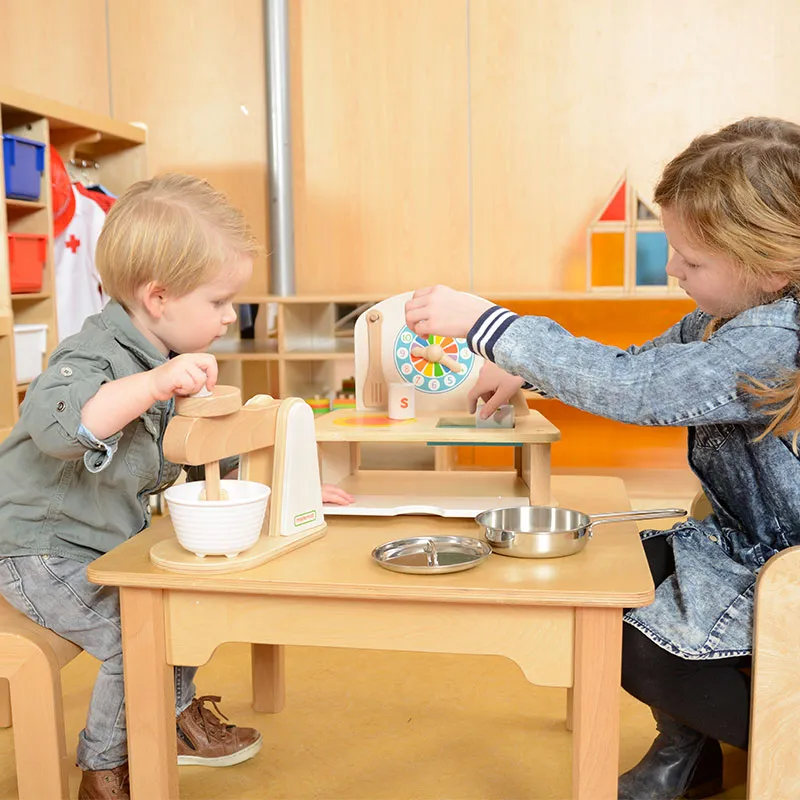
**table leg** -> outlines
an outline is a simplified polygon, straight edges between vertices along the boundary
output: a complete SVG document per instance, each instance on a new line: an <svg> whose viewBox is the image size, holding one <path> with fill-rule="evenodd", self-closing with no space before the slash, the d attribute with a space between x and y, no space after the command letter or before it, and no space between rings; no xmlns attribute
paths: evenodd
<svg viewBox="0 0 800 800"><path fill-rule="evenodd" d="M5 678L0 678L0 728L6 728L12 725L9 681Z"/></svg>
<svg viewBox="0 0 800 800"><path fill-rule="evenodd" d="M523 444L518 450L515 459L518 474L529 488L529 500L532 505L548 505L552 504L551 486L550 443L541 443L539 444Z"/></svg>
<svg viewBox="0 0 800 800"><path fill-rule="evenodd" d="M457 448L454 446L436 446L434 449L434 469L437 471L450 471L457 468Z"/></svg>
<svg viewBox="0 0 800 800"><path fill-rule="evenodd" d="M166 800L179 797L173 667L167 664L164 616L164 599L162 590L122 587L120 591L123 651L131 795L133 800Z"/></svg>
<svg viewBox="0 0 800 800"><path fill-rule="evenodd" d="M565 726L568 731L572 731L574 726L573 723L573 710L574 692L572 687L567 688L566 701L566 715Z"/></svg>
<svg viewBox="0 0 800 800"><path fill-rule="evenodd" d="M619 748L619 701L621 666L622 613L620 608L582 607L576 609L575 648L573 760L573 800L615 800L617 793Z"/></svg>
<svg viewBox="0 0 800 800"><path fill-rule="evenodd" d="M285 704L285 648L281 645L251 644L251 659L253 702L253 708L256 712L269 713L276 713L281 711Z"/></svg>

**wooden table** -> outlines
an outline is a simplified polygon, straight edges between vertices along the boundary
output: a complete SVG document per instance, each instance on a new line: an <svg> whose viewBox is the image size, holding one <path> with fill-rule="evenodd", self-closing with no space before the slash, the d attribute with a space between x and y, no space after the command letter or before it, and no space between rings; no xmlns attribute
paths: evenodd
<svg viewBox="0 0 800 800"><path fill-rule="evenodd" d="M531 560L493 555L475 570L431 576L400 574L383 569L370 559L372 547L392 539L425 534L481 535L473 521L430 517L398 517L379 520L341 517L330 520L326 537L250 571L201 577L167 572L152 566L148 556L152 544L173 533L167 517L89 566L90 581L120 587L131 784L134 800L178 797L172 665L202 665L219 645L231 641L259 643L263 646L306 645L406 651L502 655L515 661L533 684L573 690L573 797L577 800L614 800L618 773L619 702L622 608L649 604L655 591L634 523L605 524L582 552L563 559ZM591 512L623 510L630 506L621 479L557 476L552 479L563 505ZM280 678L266 669L258 677L264 681ZM282 689L279 684L274 706L279 709Z"/></svg>

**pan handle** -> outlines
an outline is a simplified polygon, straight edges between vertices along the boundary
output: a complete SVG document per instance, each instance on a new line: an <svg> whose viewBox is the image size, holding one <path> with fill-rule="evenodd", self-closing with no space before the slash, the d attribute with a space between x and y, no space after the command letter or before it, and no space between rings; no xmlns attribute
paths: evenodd
<svg viewBox="0 0 800 800"><path fill-rule="evenodd" d="M634 510L622 512L605 513L590 515L589 534L591 536L592 529L595 524L609 523L625 521L632 521L661 518L679 517L683 517L687 515L687 510L678 508L672 508L670 509L656 509Z"/></svg>

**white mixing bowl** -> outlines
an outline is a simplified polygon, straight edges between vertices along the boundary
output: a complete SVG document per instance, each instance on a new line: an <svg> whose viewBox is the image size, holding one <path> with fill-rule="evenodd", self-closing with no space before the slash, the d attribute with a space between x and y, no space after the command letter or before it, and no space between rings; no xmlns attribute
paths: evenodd
<svg viewBox="0 0 800 800"><path fill-rule="evenodd" d="M271 489L266 485L250 481L236 480L221 480L220 485L227 493L228 499L216 501L201 500L200 496L205 487L205 481L194 481L173 486L164 491L174 529L180 544L189 551L200 557L208 555L222 555L233 557L253 546L257 541L261 531Z"/></svg>

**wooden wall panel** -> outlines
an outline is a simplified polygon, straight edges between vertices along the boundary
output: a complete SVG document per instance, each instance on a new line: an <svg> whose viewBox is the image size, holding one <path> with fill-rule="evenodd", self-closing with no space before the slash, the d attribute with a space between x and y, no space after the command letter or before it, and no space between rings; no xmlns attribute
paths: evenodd
<svg viewBox="0 0 800 800"><path fill-rule="evenodd" d="M580 0L470 0L472 157L474 208L474 288L477 293L584 289L586 227L625 170L648 200L663 164L698 134L747 115L780 115L800 121L800 94L796 89L800 58L796 42L800 21L800 6L793 0L766 0L756 6L751 0L676 0L671 4L625 0L591 3Z"/></svg>
<svg viewBox="0 0 800 800"><path fill-rule="evenodd" d="M468 105L465 0L301 0L291 3L294 188L298 293L399 292L436 280L467 289L469 284Z"/></svg>
<svg viewBox="0 0 800 800"><path fill-rule="evenodd" d="M181 171L206 177L244 211L261 243L267 245L267 195L265 91L262 0L168 0L114 0L110 5L111 75L115 117L127 121L141 121L147 124L149 172ZM247 292L263 294L268 291L266 260L261 258Z"/></svg>
<svg viewBox="0 0 800 800"><path fill-rule="evenodd" d="M105 0L0 0L0 83L99 114L109 115L109 94Z"/></svg>

